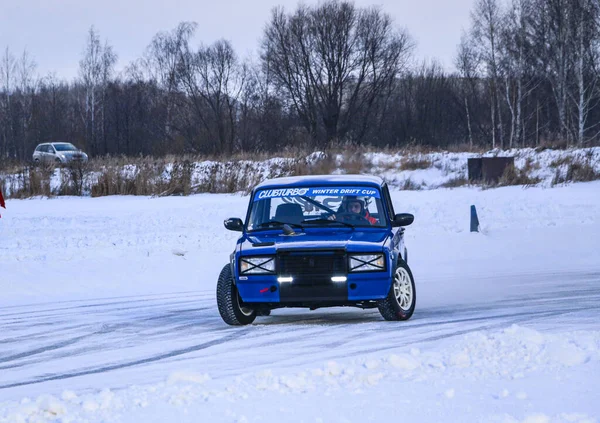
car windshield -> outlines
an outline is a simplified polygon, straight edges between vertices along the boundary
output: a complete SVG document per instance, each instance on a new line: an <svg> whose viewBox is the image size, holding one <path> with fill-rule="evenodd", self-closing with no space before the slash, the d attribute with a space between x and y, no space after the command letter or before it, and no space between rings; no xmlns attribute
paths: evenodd
<svg viewBox="0 0 600 423"><path fill-rule="evenodd" d="M53 144L56 150L59 151L77 151L78 149L73 145L69 143L55 143L57 144Z"/></svg>
<svg viewBox="0 0 600 423"><path fill-rule="evenodd" d="M322 187L313 187L289 188L272 188L255 191L247 228L250 231L270 229L288 224L294 228L299 227L320 226L343 227L384 227L388 225L383 208L379 189L365 186L328 186Z"/></svg>

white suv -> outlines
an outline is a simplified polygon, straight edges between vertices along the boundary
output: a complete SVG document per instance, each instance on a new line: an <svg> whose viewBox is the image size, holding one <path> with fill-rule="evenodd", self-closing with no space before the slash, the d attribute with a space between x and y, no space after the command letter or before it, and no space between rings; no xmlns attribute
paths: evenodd
<svg viewBox="0 0 600 423"><path fill-rule="evenodd" d="M54 142L52 143L44 143L37 146L33 154L33 160L35 164L44 163L50 163L63 164L73 162L88 162L88 155L70 143L62 142Z"/></svg>

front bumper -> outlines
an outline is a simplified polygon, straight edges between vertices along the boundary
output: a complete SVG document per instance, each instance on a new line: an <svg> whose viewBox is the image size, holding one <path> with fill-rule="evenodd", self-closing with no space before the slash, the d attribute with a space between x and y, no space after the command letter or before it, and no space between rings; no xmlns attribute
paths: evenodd
<svg viewBox="0 0 600 423"><path fill-rule="evenodd" d="M385 298L389 291L391 283L391 275L389 271L349 274L345 282L321 281L314 283L306 280L299 282L279 282L276 275L255 275L237 278L236 283L239 294L245 303L279 303L283 305L301 303L307 304L328 302L335 303L343 303L355 301L378 300Z"/></svg>

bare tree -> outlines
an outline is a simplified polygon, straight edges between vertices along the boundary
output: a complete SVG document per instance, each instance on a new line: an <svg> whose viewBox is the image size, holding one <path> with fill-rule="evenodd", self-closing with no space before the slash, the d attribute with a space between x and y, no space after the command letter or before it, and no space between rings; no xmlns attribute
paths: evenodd
<svg viewBox="0 0 600 423"><path fill-rule="evenodd" d="M152 80L156 81L163 94L161 99L165 112L164 124L161 129L162 134L168 141L173 141L174 129L174 112L176 105L176 95L180 88L181 83L180 80L181 61L185 52L189 51L189 42L197 27L196 22L181 22L177 27L170 32L161 32L156 35L147 49L145 57L145 64Z"/></svg>
<svg viewBox="0 0 600 423"><path fill-rule="evenodd" d="M502 12L496 0L477 0L475 4L475 10L471 13L472 25L472 36L478 49L481 60L485 63L488 77L490 82L490 91L492 99L490 113L493 128L492 135L492 147L495 148L497 143L496 138L496 131L497 129L501 148L504 144L501 102L500 86L499 45L499 40L502 27Z"/></svg>
<svg viewBox="0 0 600 423"><path fill-rule="evenodd" d="M539 79L532 75L531 69L534 56L530 34L532 30L530 24L534 14L533 2L529 0L513 0L510 8L507 12L501 34L501 44L500 49L501 57L500 64L504 78L505 99L511 118L509 144L511 148L517 143L524 145L525 124L523 110L523 104L537 86Z"/></svg>
<svg viewBox="0 0 600 423"><path fill-rule="evenodd" d="M197 118L201 121L210 137L220 143L210 148L214 152L223 152L229 154L233 151L236 133L236 107L244 86L247 74L246 66L238 63L237 57L230 43L224 40L220 40L207 47L202 46L195 52L191 50L186 51L181 62L180 73L185 90L192 103Z"/></svg>
<svg viewBox="0 0 600 423"><path fill-rule="evenodd" d="M369 114L363 114L362 124L356 125L356 121L361 111L367 110L385 90L389 89L406 64L412 45L407 32L393 28L391 17L376 8L358 9L351 2L331 0L314 7L300 5L293 14L287 16L282 7L273 10L271 20L265 30L261 56L263 67L268 69L276 86L284 92L287 98L300 117L315 143L319 137L319 127L323 128L325 141L344 140L352 127L358 128L352 136L358 142L364 135Z"/></svg>
<svg viewBox="0 0 600 423"><path fill-rule="evenodd" d="M594 0L575 0L572 5L573 11L572 44L571 64L575 78L574 90L569 90L569 96L574 106L576 118L576 140L579 145L583 144L585 135L588 116L591 109L599 100L593 96L597 95L598 69L598 50L600 38L599 24L598 20L600 16L600 4Z"/></svg>
<svg viewBox="0 0 600 423"><path fill-rule="evenodd" d="M462 78L461 85L467 123L468 139L470 148L473 148L473 136L471 110L472 106L469 105L469 98L477 98L477 84L480 77L478 54L471 38L464 33L461 37L461 41L458 47L458 53L455 61L455 65Z"/></svg>
<svg viewBox="0 0 600 423"><path fill-rule="evenodd" d="M568 80L570 71L571 37L570 29L571 13L571 0L537 0L535 4L537 15L536 49L539 60L543 67L544 76L549 82L555 102L558 114L558 131L563 138L569 140L570 135L567 117L568 117Z"/></svg>
<svg viewBox="0 0 600 423"><path fill-rule="evenodd" d="M82 108L84 112L82 118L86 128L86 136L88 144L93 154L99 152L98 139L98 131L103 142L103 149L105 154L107 150L105 131L105 114L104 110L105 104L105 92L116 62L117 57L112 48L106 41L103 47L97 32L92 25L89 31L83 58L80 61L80 75L85 91L85 107ZM100 125L98 125L97 119L98 109L100 109Z"/></svg>
<svg viewBox="0 0 600 423"><path fill-rule="evenodd" d="M16 157L16 147L14 137L14 131L12 117L12 110L11 97L15 82L16 60L7 46L0 61L0 82L3 93L1 106L3 118L1 122L2 134L2 148L0 151L0 156L7 157Z"/></svg>
<svg viewBox="0 0 600 423"><path fill-rule="evenodd" d="M18 89L20 93L21 110L20 117L20 130L22 139L18 147L18 155L20 159L24 159L27 152L34 147L35 140L31 139L30 128L33 115L33 107L35 96L37 83L34 81L36 65L35 62L26 50L25 50L16 64L16 68L18 85Z"/></svg>

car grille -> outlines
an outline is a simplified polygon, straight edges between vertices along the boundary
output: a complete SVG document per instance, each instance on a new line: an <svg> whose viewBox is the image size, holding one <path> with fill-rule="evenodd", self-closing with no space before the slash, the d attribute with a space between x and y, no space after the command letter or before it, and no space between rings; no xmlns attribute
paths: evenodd
<svg viewBox="0 0 600 423"><path fill-rule="evenodd" d="M347 274L347 263L345 251L341 250L331 250L327 251L296 252L278 253L278 274L282 276L293 276L295 284L317 285L331 283L331 276L343 276Z"/></svg>

